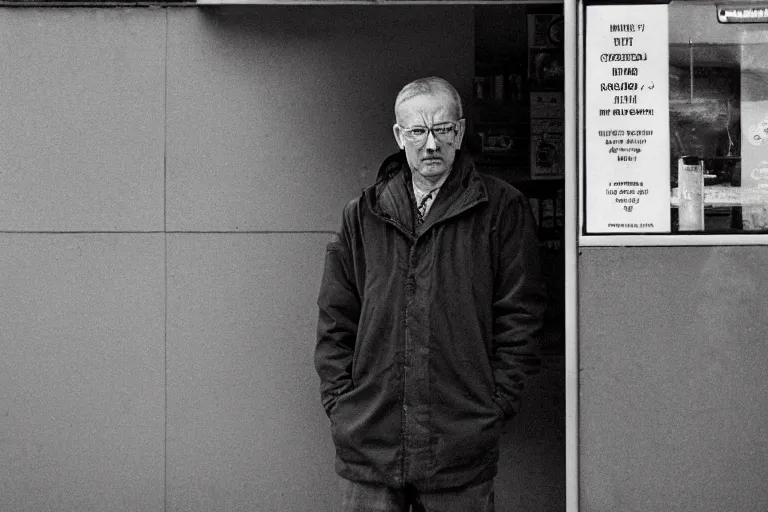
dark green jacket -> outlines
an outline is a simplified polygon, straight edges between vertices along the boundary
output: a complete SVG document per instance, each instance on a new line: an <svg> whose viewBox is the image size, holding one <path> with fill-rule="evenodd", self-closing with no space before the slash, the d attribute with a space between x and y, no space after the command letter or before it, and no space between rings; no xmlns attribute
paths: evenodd
<svg viewBox="0 0 768 512"><path fill-rule="evenodd" d="M315 363L321 382L321 399L329 417L337 455L336 470L344 478L399 487L409 484L423 491L477 484L496 475L501 421L516 414L526 374L534 373L540 364L535 337L541 326L546 297L540 274L534 223L527 199L509 184L477 172L469 158L459 152L452 170L418 232L414 232L411 174L402 151L384 161L377 182L345 207L340 233L327 245L325 268L318 301L319 316Z"/></svg>

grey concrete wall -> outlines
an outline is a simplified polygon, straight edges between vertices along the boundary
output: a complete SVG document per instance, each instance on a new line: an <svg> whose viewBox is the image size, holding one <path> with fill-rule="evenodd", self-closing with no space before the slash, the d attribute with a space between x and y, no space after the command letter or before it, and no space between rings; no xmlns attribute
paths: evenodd
<svg viewBox="0 0 768 512"><path fill-rule="evenodd" d="M763 247L718 247L636 248L583 248L580 263L580 460L581 512L643 511L717 512L727 510L758 512L768 510L768 386L765 367L768 360L765 324L768 255Z"/></svg>
<svg viewBox="0 0 768 512"><path fill-rule="evenodd" d="M444 75L468 95L473 71L472 7L257 7L216 9L1 9L0 18L2 109L0 168L0 352L0 510L27 511L140 511L336 510L333 451L312 362L316 313L315 302L328 232L337 228L342 206L374 178L379 161L396 148L391 135L393 98L409 79L428 74ZM560 511L564 504L562 366L556 358L531 386L523 417L507 426L498 494L499 510Z"/></svg>
<svg viewBox="0 0 768 512"><path fill-rule="evenodd" d="M0 511L47 511L162 510L164 501L165 345L165 234L148 232L163 229L164 74L165 14L151 11L1 9L0 18L0 190L0 436Z"/></svg>

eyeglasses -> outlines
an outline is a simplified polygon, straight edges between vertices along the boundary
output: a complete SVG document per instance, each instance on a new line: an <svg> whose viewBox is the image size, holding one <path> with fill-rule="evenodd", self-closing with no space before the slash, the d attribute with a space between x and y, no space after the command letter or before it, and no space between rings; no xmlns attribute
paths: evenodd
<svg viewBox="0 0 768 512"><path fill-rule="evenodd" d="M459 122L454 122L450 121L436 124L431 127L421 126L415 126L408 128L400 127L402 133L405 140L410 143L417 145L423 144L427 139L430 131L436 140L451 145L454 141L459 128Z"/></svg>

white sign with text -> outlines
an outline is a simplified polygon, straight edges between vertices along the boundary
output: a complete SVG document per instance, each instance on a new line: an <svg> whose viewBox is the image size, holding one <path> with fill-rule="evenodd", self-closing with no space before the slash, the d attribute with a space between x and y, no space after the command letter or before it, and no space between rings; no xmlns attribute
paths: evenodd
<svg viewBox="0 0 768 512"><path fill-rule="evenodd" d="M642 5L620 6L588 6L587 13L585 58L586 62L586 117L585 147L586 153L584 184L586 204L586 233L670 233L670 166L668 5Z"/></svg>

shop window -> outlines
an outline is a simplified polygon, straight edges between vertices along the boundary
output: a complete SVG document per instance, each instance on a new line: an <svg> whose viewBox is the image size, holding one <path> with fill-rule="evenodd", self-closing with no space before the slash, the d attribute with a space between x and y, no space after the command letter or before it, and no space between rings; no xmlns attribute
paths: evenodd
<svg viewBox="0 0 768 512"><path fill-rule="evenodd" d="M768 234L768 90L765 86L768 70L768 17L760 18L761 7L753 4L749 9L729 8L730 19L724 18L725 10L712 3L672 2L668 4L638 5L589 5L585 6L584 89L585 138L582 147L583 235L641 234L681 235L712 234Z"/></svg>

